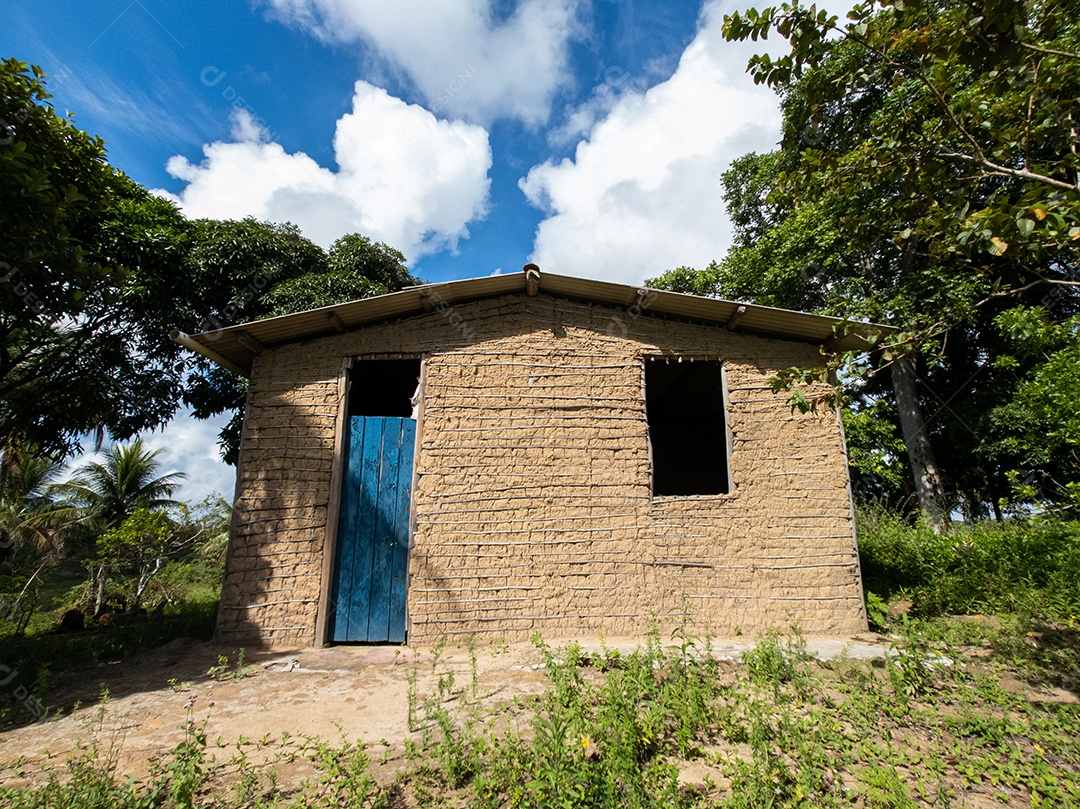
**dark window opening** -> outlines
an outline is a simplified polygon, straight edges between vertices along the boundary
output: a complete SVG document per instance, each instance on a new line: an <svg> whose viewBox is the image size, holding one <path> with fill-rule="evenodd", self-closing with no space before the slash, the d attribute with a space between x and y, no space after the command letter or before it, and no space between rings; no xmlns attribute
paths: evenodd
<svg viewBox="0 0 1080 809"><path fill-rule="evenodd" d="M389 359L385 360L359 360L355 362L350 374L349 416L380 416L411 417L413 408L412 399L417 389L420 373L420 359Z"/></svg>
<svg viewBox="0 0 1080 809"><path fill-rule="evenodd" d="M727 493L731 490L728 469L728 441L721 364L717 361L693 361L673 362L645 359L645 397L653 466L653 494L658 496L703 495Z"/></svg>

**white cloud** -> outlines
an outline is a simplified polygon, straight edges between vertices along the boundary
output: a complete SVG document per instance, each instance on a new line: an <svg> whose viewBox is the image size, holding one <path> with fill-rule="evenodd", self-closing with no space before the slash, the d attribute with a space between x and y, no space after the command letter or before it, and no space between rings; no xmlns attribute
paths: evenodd
<svg viewBox="0 0 1080 809"><path fill-rule="evenodd" d="M210 496L221 496L231 503L233 498L235 483L235 469L222 462L217 444L219 433L231 417L229 413L206 420L194 419L189 408L181 409L161 430L142 434L143 446L149 451L161 451L156 459L159 464L157 476L179 472L187 476L173 494L173 499L196 503ZM87 452L75 458L68 466L69 473L74 474L84 465L91 462L102 462L105 457L104 452Z"/></svg>
<svg viewBox="0 0 1080 809"><path fill-rule="evenodd" d="M534 166L519 184L529 200L549 214L538 226L531 260L553 272L634 283L680 265L700 267L724 255L731 238L719 178L733 159L749 151L770 151L779 139L779 115L776 96L766 88L756 87L744 70L748 56L762 49L762 43L739 45L725 42L720 31L723 9L719 1L704 8L700 32L683 53L673 77L641 93L622 84L612 104L610 87L595 95L584 111L568 120L567 131L588 124L587 138L578 143L574 158Z"/></svg>
<svg viewBox="0 0 1080 809"><path fill-rule="evenodd" d="M142 434L143 442L149 450L162 450L157 459L161 464L161 474L181 471L188 476L174 494L174 499L196 503L211 495L219 495L232 502L236 478L235 469L222 462L217 441L219 432L231 417L231 413L205 420L194 419L189 410L183 409L160 431Z"/></svg>
<svg viewBox="0 0 1080 809"><path fill-rule="evenodd" d="M393 66L407 74L433 110L488 124L497 117L515 117L531 125L546 122L555 90L569 80L568 40L575 33L577 0L522 0L505 20L497 18L493 0L463 0L433 3L417 0L264 0L275 15L312 33L325 41L347 43L362 41L375 47Z"/></svg>
<svg viewBox="0 0 1080 809"><path fill-rule="evenodd" d="M256 217L296 223L308 237L325 247L347 232L356 231L403 251L409 259L449 247L468 234L467 223L486 215L492 158L488 135L482 127L458 121L440 120L419 106L410 105L361 80L356 83L353 110L338 121L334 141L337 172L325 168L303 152L288 153L278 143L268 142L268 135L246 111L236 112L231 142L215 142L203 147L204 160L196 165L181 155L172 157L166 165L171 175L188 183L178 196L159 192L177 201L188 216L216 218Z"/></svg>
<svg viewBox="0 0 1080 809"><path fill-rule="evenodd" d="M204 124L210 117L205 104L181 85L169 86L167 93L158 88L150 93L132 81L116 82L97 62L78 59L70 60L43 46L47 58L41 62L50 66L46 85L54 97L51 101L59 113L76 112L75 124L83 128L82 116L92 116L109 123L109 127L146 138L194 142L203 139L209 130ZM176 114L181 108L186 114Z"/></svg>
<svg viewBox="0 0 1080 809"><path fill-rule="evenodd" d="M255 118L249 110L237 107L232 114L232 129L231 134L234 141L243 142L259 142L268 140L268 132Z"/></svg>

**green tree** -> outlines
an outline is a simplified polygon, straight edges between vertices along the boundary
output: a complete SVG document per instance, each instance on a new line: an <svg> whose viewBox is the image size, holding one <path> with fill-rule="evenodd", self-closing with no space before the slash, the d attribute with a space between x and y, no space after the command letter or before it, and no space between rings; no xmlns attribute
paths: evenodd
<svg viewBox="0 0 1080 809"><path fill-rule="evenodd" d="M1021 501L1040 503L1054 503L1067 510L1080 512L1080 408L1077 404L1080 393L1080 314L1059 323L1054 322L1039 308L1016 307L1001 314L997 322L1011 337L1016 350L1011 354L1002 353L995 358L995 364L1009 372L1028 366L1029 370L1019 375L1013 396L989 411L989 422L995 428L980 450L989 457L1023 458L1023 466L1008 468L1007 475ZM1029 362L1034 355L1040 362Z"/></svg>
<svg viewBox="0 0 1080 809"><path fill-rule="evenodd" d="M176 312L170 327L189 332L213 332L224 327L265 317L272 312L270 294L276 286L298 278L320 275L326 271L326 255L320 247L303 236L295 225L271 223L249 218L235 221L194 220L186 264L190 286L194 292L182 311ZM191 407L196 418L205 419L231 411L232 417L218 435L223 457L229 463L236 462L247 381L201 357L184 353L184 366L188 372L182 396L183 403Z"/></svg>
<svg viewBox="0 0 1080 809"><path fill-rule="evenodd" d="M743 239L725 260L691 283L732 291L765 289L764 302L880 320L902 327L901 339L874 363L888 362L907 444L949 441L953 492L962 492L973 513L988 501L995 505L1014 457L980 451L987 414L1035 371L1035 365L1010 370L994 361L1011 350L998 316L1011 306L1038 307L1056 321L1077 311L1077 243L1080 233L1075 99L1080 95L1080 5L1076 2L1045 4L1000 0L977 3L917 2L858 3L845 23L817 8L786 4L726 17L724 33L732 41L782 35L791 48L783 57L753 57L749 71L781 94L784 115L782 148L776 155L744 157L726 179L729 209ZM954 420L919 424L913 405L967 411ZM931 523L945 515L943 504L920 486L920 502ZM916 483L934 484L932 470L912 452ZM849 355L831 361L853 377ZM685 271L671 280L691 284Z"/></svg>
<svg viewBox="0 0 1080 809"><path fill-rule="evenodd" d="M282 282L269 291L266 302L268 316L280 315L398 291L407 286L421 284L421 280L408 272L404 256L400 251L356 233L351 233L337 239L328 252L325 270L309 272Z"/></svg>
<svg viewBox="0 0 1080 809"><path fill-rule="evenodd" d="M126 445L115 444L106 451L103 461L89 463L78 469L71 479L57 487L84 516L84 520L98 536L112 529L118 528L137 510L158 511L178 504L171 497L179 483L187 477L182 473L159 474L161 463L156 459L162 450L147 451L140 438ZM105 587L109 573L108 558L102 558L91 570L95 596L95 612L101 609L105 596Z"/></svg>
<svg viewBox="0 0 1080 809"><path fill-rule="evenodd" d="M114 572L133 577L130 606L132 610L138 611L147 587L160 571L169 557L175 555L183 546L177 524L163 511L151 511L140 505L117 526L109 529L99 536L96 545L96 563Z"/></svg>
<svg viewBox="0 0 1080 809"><path fill-rule="evenodd" d="M271 311L266 295L277 285L294 278L326 272L327 258L323 249L303 236L298 227L290 223L280 224L249 218L239 220L194 220L191 224L191 237L186 258L188 280L194 291L184 314L193 331L212 331L221 327L264 317Z"/></svg>
<svg viewBox="0 0 1080 809"><path fill-rule="evenodd" d="M0 451L0 548L9 552L17 545L29 545L44 553L59 554L56 536L57 530L72 518L72 514L55 496L54 486L62 470L63 465L23 445L10 443Z"/></svg>
<svg viewBox="0 0 1080 809"><path fill-rule="evenodd" d="M0 63L0 223L0 375L0 439L26 441L57 457L73 451L85 433L127 438L172 416L179 395L182 373L174 368L178 352L162 329L184 293L182 267L187 223L172 204L153 196L106 163L102 140L87 135L49 106L40 70L8 58Z"/></svg>
<svg viewBox="0 0 1080 809"><path fill-rule="evenodd" d="M62 470L61 464L22 444L8 443L0 452L0 620L13 622L15 631L20 634L24 631L36 605L37 590L43 575L64 554L66 537L79 518L79 514L57 496L56 485Z"/></svg>
<svg viewBox="0 0 1080 809"><path fill-rule="evenodd" d="M792 51L783 57L753 56L749 66L754 77L790 97L785 124L785 147L796 137L802 140L801 159L791 175L793 187L856 192L878 189L878 196L890 196L890 211L907 211L912 225L895 234L900 245L987 277L1004 282L1002 256L1022 265L1035 285L1078 284L1054 271L1057 260L1075 264L1075 242L1080 236L1075 105L1080 85L1080 6L1075 2L1035 3L1012 0L955 3L942 0L857 3L844 24L824 11L790 4L725 17L724 32L729 40L759 39L774 31L787 39ZM981 296L986 286L975 282L973 292ZM973 306L982 298L974 297L961 303Z"/></svg>
<svg viewBox="0 0 1080 809"><path fill-rule="evenodd" d="M423 283L422 280L410 274L407 269L404 256L400 251L356 233L349 233L336 240L329 250L328 261L330 271L352 273L364 277L378 285L384 293L397 291L407 286Z"/></svg>
<svg viewBox="0 0 1080 809"><path fill-rule="evenodd" d="M152 510L176 505L176 501L170 499L176 488L187 476L183 473L171 473L159 475L161 464L157 459L162 450L148 451L140 438L126 444L115 444L105 451L103 462L91 462L78 469L71 479L62 485L62 491L75 503L101 528L112 528L118 526L138 507Z"/></svg>

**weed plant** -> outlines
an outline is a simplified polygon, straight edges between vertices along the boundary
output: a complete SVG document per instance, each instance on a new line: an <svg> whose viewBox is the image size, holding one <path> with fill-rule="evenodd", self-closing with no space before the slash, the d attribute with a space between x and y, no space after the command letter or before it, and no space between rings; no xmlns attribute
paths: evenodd
<svg viewBox="0 0 1080 809"><path fill-rule="evenodd" d="M473 680L457 686L444 660L432 664L434 690L416 707L417 723L405 757L393 773L383 772L360 741L341 738L336 745L309 738L301 749L315 775L296 788L280 787L273 765L253 766L243 754L219 762L194 716L189 717L184 738L141 783L122 778L116 768L116 746L95 739L38 788L0 786L0 805L25 809L52 807L213 807L464 807L693 809L711 807L930 807L992 802L1013 806L1046 807L1080 805L1080 707L1066 699L1054 700L1024 681L1050 657L1005 654L1002 636L1018 630L1009 622L903 619L893 626L893 645L884 659L858 660L844 655L823 663L810 656L798 631L764 633L739 663L716 659L708 642L693 638L684 622L666 646L657 631L629 655L605 649L589 653L575 645L553 648L534 638L549 684L539 696L499 702L473 697ZM24 775L17 767L0 778L0 783ZM1023 636L1031 648L1051 641Z"/></svg>
<svg viewBox="0 0 1080 809"><path fill-rule="evenodd" d="M1066 622L1080 613L1080 522L1065 522L1039 518L954 525L951 533L936 534L924 526L911 524L902 517L879 507L865 506L858 511L859 549L865 589L875 595L867 599L881 621L880 604L894 598L910 598L915 612L926 617L951 614L1019 614Z"/></svg>
<svg viewBox="0 0 1080 809"><path fill-rule="evenodd" d="M1080 806L1080 653L1079 526L1038 520L961 528L942 537L881 511L860 513L860 547L872 616L889 640L883 658L814 660L798 630L765 632L738 662L717 659L710 640L695 633L690 602L677 613L667 638L656 628L639 648L627 654L606 648L551 647L538 636L533 639L547 682L541 694L509 700L485 691L474 639L468 639L468 677L451 669L442 644L407 665L407 703L400 706L410 732L401 752L386 742L376 763L361 740L305 740L299 751L314 774L299 786L281 787L274 764L252 765L245 751L271 742L240 741L234 757L223 761L191 715L182 741L138 782L117 772L118 741L103 740L100 733L56 771L28 774L19 764L0 776L0 806L27 809L90 807L133 809L157 807L391 807L705 809L780 807L921 807L1001 804L1028 808ZM220 678L243 676L244 661L220 661ZM889 600L910 598L911 614L890 615ZM35 787L16 786L30 776Z"/></svg>

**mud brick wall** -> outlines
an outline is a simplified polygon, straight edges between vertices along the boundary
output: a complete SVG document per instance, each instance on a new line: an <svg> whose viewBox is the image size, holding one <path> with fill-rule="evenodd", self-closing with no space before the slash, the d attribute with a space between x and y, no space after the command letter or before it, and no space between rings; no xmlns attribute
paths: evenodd
<svg viewBox="0 0 1080 809"><path fill-rule="evenodd" d="M766 382L778 369L817 361L817 346L731 333L721 328L666 321L635 312L541 296L505 296L263 352L253 372L219 629L220 639L284 648L317 645L316 624L322 587L323 554L333 547L327 530L338 415L345 399L338 380L346 357L424 356L425 375L418 433L408 594L409 642L422 644L466 633L517 640L539 631L547 637L644 634L652 622L686 610L698 633L730 634L798 623L806 633L851 632L866 629L841 432L835 413L793 414L783 395L773 395ZM726 370L733 492L697 497L652 497L642 363L649 356L720 360Z"/></svg>

